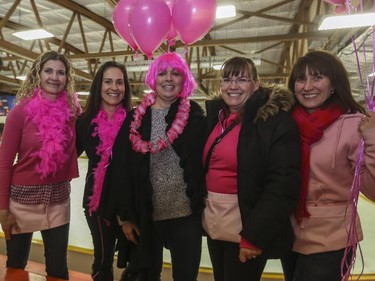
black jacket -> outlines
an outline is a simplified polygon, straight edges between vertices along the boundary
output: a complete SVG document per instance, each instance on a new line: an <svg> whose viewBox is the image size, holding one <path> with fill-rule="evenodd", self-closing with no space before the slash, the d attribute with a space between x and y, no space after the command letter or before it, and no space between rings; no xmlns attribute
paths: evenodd
<svg viewBox="0 0 375 281"><path fill-rule="evenodd" d="M101 159L100 155L96 155L96 148L99 143L99 137L91 137L94 130L94 125L91 124L92 119L87 118L83 118L81 114L78 118L76 122L76 143L77 155L80 156L84 152L86 153L88 160L88 168L86 176L85 186L83 198L83 208L88 209L89 197L93 192L94 179L93 170L97 166Z"/></svg>
<svg viewBox="0 0 375 281"><path fill-rule="evenodd" d="M113 158L107 170L106 181L110 187L109 201L113 203L108 209L110 215L115 213L123 220L135 222L141 230L141 235L137 246L125 240L123 250L119 255L121 266L127 266L127 280L132 280L132 276L136 276L142 280L147 280L147 271L152 231L152 214L153 210L152 199L152 187L150 179L150 153L144 154L133 151L129 139L129 126L133 118L134 109L129 114L119 132L113 148ZM183 169L184 180L187 184L186 192L190 200L193 213L201 213L203 206L203 199L205 190L203 182L204 174L202 163L202 154L204 142L204 113L201 107L194 101L190 101L191 107L188 122L182 134L171 145L180 159L180 165ZM139 130L143 140L150 140L151 128L151 109L147 108ZM166 131L170 128L178 109L179 99L171 105L165 118L167 125ZM139 277L138 273L145 274Z"/></svg>
<svg viewBox="0 0 375 281"><path fill-rule="evenodd" d="M237 148L238 170L238 195L243 227L240 234L251 243L262 250L264 255L269 258L279 258L291 250L294 238L293 231L289 220L296 206L299 197L300 185L300 152L299 131L290 113L293 103L293 97L288 91L276 86L262 86L245 104ZM218 121L218 113L223 107L223 100L206 101L208 136L216 125Z"/></svg>

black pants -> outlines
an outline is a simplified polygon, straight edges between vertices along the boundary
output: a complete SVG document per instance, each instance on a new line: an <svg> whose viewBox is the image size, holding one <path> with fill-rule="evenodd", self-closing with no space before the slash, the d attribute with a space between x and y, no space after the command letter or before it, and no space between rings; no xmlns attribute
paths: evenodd
<svg viewBox="0 0 375 281"><path fill-rule="evenodd" d="M61 226L41 231L41 233L44 245L44 252L47 275L52 277L69 280L69 276L67 264L67 253L69 230L69 223ZM29 255L33 233L25 233L21 234L12 234L10 240L6 240L7 254L7 260L6 267L25 269Z"/></svg>
<svg viewBox="0 0 375 281"><path fill-rule="evenodd" d="M260 280L267 261L267 259L262 256L259 256L254 259L251 259L244 263L241 263L239 259L239 244L235 243L217 240L213 240L207 236L207 243L214 274L214 281L258 281Z"/></svg>
<svg viewBox="0 0 375 281"><path fill-rule="evenodd" d="M191 216L174 219L158 221L154 222L153 227L153 236L152 263L153 267L151 271L151 277L150 281L160 281L160 277L162 269L163 259L163 249L165 245L169 250L171 255L173 280L176 281L197 281L201 255L202 230L201 225L201 215L193 215Z"/></svg>
<svg viewBox="0 0 375 281"><path fill-rule="evenodd" d="M105 220L94 213L90 216L87 210L85 210L85 214L88 225L90 230L94 248L94 258L92 266L92 277L94 281L114 281L113 266L114 256L117 238L120 228L116 220L110 221Z"/></svg>
<svg viewBox="0 0 375 281"><path fill-rule="evenodd" d="M285 278L286 281L341 281L341 262L343 258L345 249L340 250L320 253L307 255L297 253L293 252L289 257L281 260ZM348 265L352 255L351 256L351 252L347 257Z"/></svg>

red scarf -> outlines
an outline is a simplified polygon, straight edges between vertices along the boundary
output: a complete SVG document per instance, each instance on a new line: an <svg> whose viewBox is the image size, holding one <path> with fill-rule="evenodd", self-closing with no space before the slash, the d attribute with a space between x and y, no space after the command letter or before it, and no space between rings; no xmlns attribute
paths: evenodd
<svg viewBox="0 0 375 281"><path fill-rule="evenodd" d="M302 160L301 168L302 184L300 197L295 215L297 222L300 223L304 217L309 217L310 215L307 210L306 206L306 202L308 191L308 184L310 169L310 145L320 140L324 134L324 130L330 126L334 122L343 114L343 110L336 106L331 106L324 109L318 109L310 114L304 110L303 106L296 106L292 114L292 115L296 122L300 131Z"/></svg>

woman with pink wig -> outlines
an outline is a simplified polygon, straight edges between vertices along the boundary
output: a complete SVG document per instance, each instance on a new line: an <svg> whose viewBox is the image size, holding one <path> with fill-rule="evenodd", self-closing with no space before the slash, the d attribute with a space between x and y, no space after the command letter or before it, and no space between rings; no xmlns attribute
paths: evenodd
<svg viewBox="0 0 375 281"><path fill-rule="evenodd" d="M107 173L107 179L111 188L111 195L115 213L119 216L126 239L126 245L120 249L119 260L126 267L121 280L137 280L160 281L163 261L163 248L168 248L171 254L173 279L177 281L197 281L201 252L201 215L204 189L202 185L203 169L200 159L203 151L203 127L204 114L202 108L195 102L188 99L196 88L196 82L185 61L176 53L167 53L157 58L151 65L146 77L146 84L153 91L145 97L138 107L129 113L118 135L113 148L113 158ZM125 256L120 252L126 250Z"/></svg>

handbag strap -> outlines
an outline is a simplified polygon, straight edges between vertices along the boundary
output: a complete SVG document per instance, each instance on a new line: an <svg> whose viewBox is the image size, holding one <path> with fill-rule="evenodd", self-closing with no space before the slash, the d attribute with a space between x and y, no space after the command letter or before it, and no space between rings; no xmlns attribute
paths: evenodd
<svg viewBox="0 0 375 281"><path fill-rule="evenodd" d="M224 130L214 141L207 153L206 159L205 162L205 173L207 173L210 161L210 160L213 150L218 143L222 140L224 136L230 132L238 123L236 122L234 122Z"/></svg>

